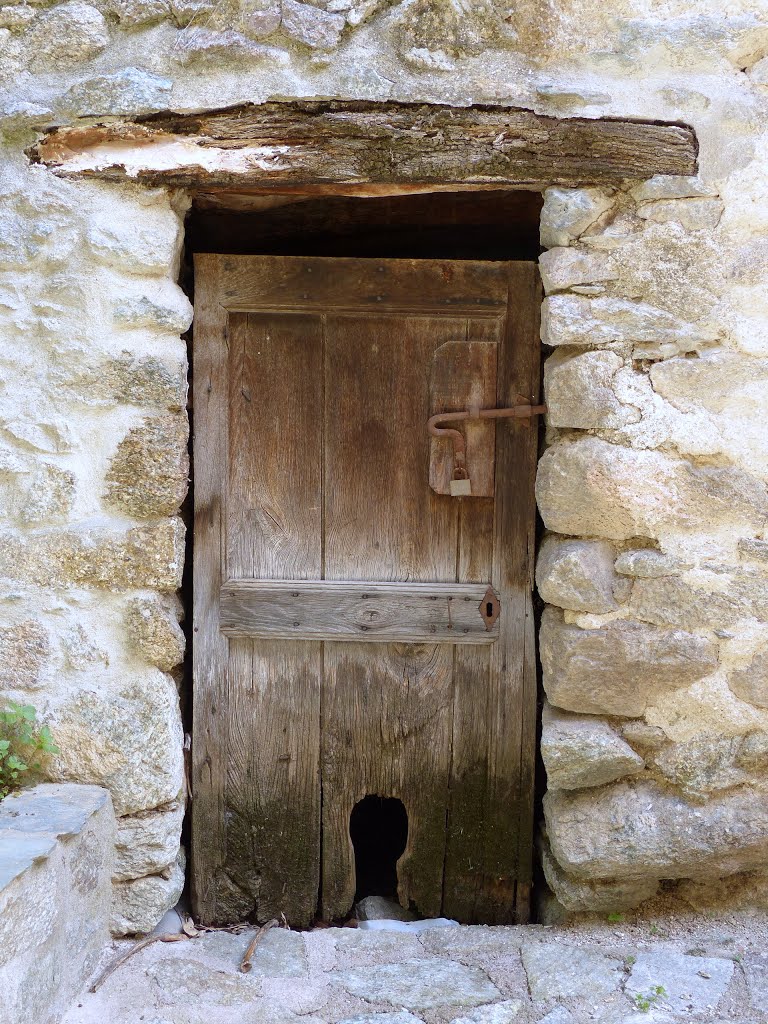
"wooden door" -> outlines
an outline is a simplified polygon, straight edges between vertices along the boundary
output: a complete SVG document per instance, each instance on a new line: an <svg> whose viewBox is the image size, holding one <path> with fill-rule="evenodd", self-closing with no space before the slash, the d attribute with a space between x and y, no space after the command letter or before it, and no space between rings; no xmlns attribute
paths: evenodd
<svg viewBox="0 0 768 1024"><path fill-rule="evenodd" d="M355 895L354 857L349 830L351 809L367 795L399 798L408 813L408 842L398 865L399 899L427 916L444 914L466 922L503 923L526 919L531 867L535 710L535 655L531 604L537 431L527 420L466 424L469 471L479 496L458 498L439 492L441 470L452 457L450 442L429 437L426 421L435 413L537 399L539 287L535 264L422 260L377 260L201 255L196 257L195 392L193 895L196 911L205 923L284 917L296 927L349 914ZM499 597L499 616L491 625L481 614L488 585Z"/></svg>

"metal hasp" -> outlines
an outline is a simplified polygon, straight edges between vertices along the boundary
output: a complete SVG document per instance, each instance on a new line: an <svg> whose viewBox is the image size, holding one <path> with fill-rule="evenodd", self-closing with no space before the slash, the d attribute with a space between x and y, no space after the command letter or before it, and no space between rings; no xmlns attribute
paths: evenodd
<svg viewBox="0 0 768 1024"><path fill-rule="evenodd" d="M547 409L546 405L532 405L524 396L516 395L516 405L504 408L486 408L472 407L463 411L434 414L428 421L429 433L434 436L451 439L454 449L454 466L451 484L451 496L471 496L470 476L466 464L466 445L464 435L457 429L443 426L443 424L475 419L495 419L512 418L525 420L546 413Z"/></svg>

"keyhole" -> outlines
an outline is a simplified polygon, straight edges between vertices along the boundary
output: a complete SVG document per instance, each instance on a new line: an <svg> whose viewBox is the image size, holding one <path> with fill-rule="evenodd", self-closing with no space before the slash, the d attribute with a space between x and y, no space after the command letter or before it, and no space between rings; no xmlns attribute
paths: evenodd
<svg viewBox="0 0 768 1024"><path fill-rule="evenodd" d="M486 616L490 619L493 615L493 605L490 601L486 603Z"/></svg>

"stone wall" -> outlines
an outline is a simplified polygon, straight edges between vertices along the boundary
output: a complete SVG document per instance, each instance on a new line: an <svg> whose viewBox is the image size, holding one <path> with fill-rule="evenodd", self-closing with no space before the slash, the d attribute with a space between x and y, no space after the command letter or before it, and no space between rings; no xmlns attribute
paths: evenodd
<svg viewBox="0 0 768 1024"><path fill-rule="evenodd" d="M653 892L657 880L758 869L768 799L762 773L768 745L768 582L766 388L768 356L768 206L764 188L768 132L768 15L749 0L698 0L523 0L511 6L496 0L313 0L45 0L0 5L0 492L5 522L0 548L0 693L34 703L51 723L62 751L54 777L98 783L111 790L120 826L115 884L121 932L148 927L179 892L178 840L183 797L182 739L176 685L183 644L177 621L184 532L176 513L186 485L184 332L192 312L176 281L186 197L142 188L60 180L24 156L42 128L84 117L195 110L269 98L320 97L519 105L557 116L619 116L683 122L694 126L701 145L701 174L696 180L629 182L612 194L593 189L547 192L543 228L545 287L546 392L551 411L537 492L548 535L539 562L539 587L547 604L541 643L545 691L544 754L548 773L546 873L566 907L624 906Z"/></svg>
<svg viewBox="0 0 768 1024"><path fill-rule="evenodd" d="M767 454L768 366L764 324L765 298L753 290L759 246L742 197L730 208L712 182L660 176L616 192L552 189L546 193L542 221L544 304L542 339L553 350L544 366L549 445L538 468L537 499L547 532L537 559L537 586L546 603L539 641L545 692L541 748L548 780L543 861L547 879L567 910L623 910L654 894L660 879L707 878L762 869L768 859L768 542Z"/></svg>
<svg viewBox="0 0 768 1024"><path fill-rule="evenodd" d="M90 786L44 784L0 802L0 1019L6 1024L49 1024L60 1019L100 961L109 938L112 869L114 856L115 820L109 794L103 789Z"/></svg>

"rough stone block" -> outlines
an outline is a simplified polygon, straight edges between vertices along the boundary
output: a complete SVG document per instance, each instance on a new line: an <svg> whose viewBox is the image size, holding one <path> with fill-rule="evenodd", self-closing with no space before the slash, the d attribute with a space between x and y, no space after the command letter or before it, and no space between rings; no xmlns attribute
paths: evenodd
<svg viewBox="0 0 768 1024"><path fill-rule="evenodd" d="M568 610L598 614L605 614L615 610L618 606L614 596L616 577L614 570L615 551L610 543L603 541L568 540L549 534L541 545L536 568L536 583L541 597L546 602Z"/></svg>
<svg viewBox="0 0 768 1024"><path fill-rule="evenodd" d="M645 762L607 723L593 716L568 713L545 703L542 715L541 753L547 774L547 782L550 789L574 789L599 786L642 771Z"/></svg>
<svg viewBox="0 0 768 1024"><path fill-rule="evenodd" d="M615 280L619 277L608 257L601 253L597 253L574 248L560 246L543 253L539 258L539 267L542 281L546 294L566 290L576 286Z"/></svg>
<svg viewBox="0 0 768 1024"><path fill-rule="evenodd" d="M154 24L170 18L171 14L171 6L169 0L109 0L108 9L118 18L120 25L129 28Z"/></svg>
<svg viewBox="0 0 768 1024"><path fill-rule="evenodd" d="M178 34L176 46L174 50L174 58L183 64L221 62L221 60L247 62L260 61L275 55L275 51L251 39L239 32L229 29L215 31L200 27L187 27Z"/></svg>
<svg viewBox="0 0 768 1024"><path fill-rule="evenodd" d="M658 882L654 879L575 879L566 874L555 860L546 840L538 844L542 866L546 880L561 906L569 913L615 913L633 909L655 896L658 890Z"/></svg>
<svg viewBox="0 0 768 1024"><path fill-rule="evenodd" d="M406 1009L426 1010L441 1006L472 1006L492 1002L500 997L499 991L482 970L436 957L428 960L410 959L402 963L374 965L368 968L333 972L333 980L349 992L368 1001L392 1004Z"/></svg>
<svg viewBox="0 0 768 1024"><path fill-rule="evenodd" d="M181 831L184 814L184 802L182 798L166 805L117 819L117 831L113 877L114 881L126 881L166 871L175 863L179 851Z"/></svg>
<svg viewBox="0 0 768 1024"><path fill-rule="evenodd" d="M600 878L712 878L765 867L768 862L768 793L746 787L712 797L705 803L691 801L652 782L618 782L601 790L553 791L544 797L546 828L553 855L567 873L581 879Z"/></svg>
<svg viewBox="0 0 768 1024"><path fill-rule="evenodd" d="M35 620L29 619L16 624L0 628L0 689L32 689L41 685L41 673L50 656L51 648L48 632L42 624Z"/></svg>
<svg viewBox="0 0 768 1024"><path fill-rule="evenodd" d="M703 198L699 199L690 198L658 201L641 205L638 210L638 217L656 223L677 222L689 231L715 230L723 214L723 203L718 199Z"/></svg>
<svg viewBox="0 0 768 1024"><path fill-rule="evenodd" d="M741 699L759 708L768 708L768 647L761 649L755 653L748 667L731 671L728 676L728 684L733 693Z"/></svg>
<svg viewBox="0 0 768 1024"><path fill-rule="evenodd" d="M34 57L34 65L39 68L66 68L85 62L103 51L109 43L109 33L106 21L97 8L79 0L71 0L51 8L34 23L29 41L30 51Z"/></svg>
<svg viewBox="0 0 768 1024"><path fill-rule="evenodd" d="M188 421L184 414L149 418L130 430L119 444L106 475L106 500L113 506L137 518L154 518L176 513L186 494L189 474L188 439Z"/></svg>
<svg viewBox="0 0 768 1024"><path fill-rule="evenodd" d="M128 115L135 116L165 109L169 106L172 84L170 80L140 69L129 67L113 74L97 76L78 83L70 88L63 97L63 104L79 116L96 115ZM166 0L113 0L113 4L118 7L118 15L122 23L133 14L137 18L140 10L167 8Z"/></svg>
<svg viewBox="0 0 768 1024"><path fill-rule="evenodd" d="M96 787L41 785L0 802L0 1019L18 1024L33 1024L61 1018L94 968L108 940L107 928L111 894L110 880L114 837L114 818L108 793Z"/></svg>
<svg viewBox="0 0 768 1024"><path fill-rule="evenodd" d="M630 549L620 554L615 561L615 569L618 574L635 578L656 578L676 575L686 567L679 560L660 551L653 549Z"/></svg>
<svg viewBox="0 0 768 1024"><path fill-rule="evenodd" d="M174 606L156 596L135 598L127 605L126 622L129 639L137 651L150 663L165 671L170 671L182 662L185 649L185 638L178 621L180 608L178 603Z"/></svg>
<svg viewBox="0 0 768 1024"><path fill-rule="evenodd" d="M729 630L741 620L754 619L762 621L768 618L768 580L760 575L740 575L735 572L729 575L717 574L707 583L698 578L695 582L679 575L635 580L630 600L630 610L634 616L655 624L690 630Z"/></svg>
<svg viewBox="0 0 768 1024"><path fill-rule="evenodd" d="M109 204L105 203L102 210L98 210L90 219L86 234L87 243L93 256L105 265L116 267L128 273L139 275L162 275L175 276L181 241L181 226L178 218L172 210L157 205L148 217L149 223L145 221L145 211L135 210L132 218L128 208L113 209Z"/></svg>
<svg viewBox="0 0 768 1024"><path fill-rule="evenodd" d="M187 330L192 322L193 310L188 298L178 287L168 282L169 287L164 288L164 294L158 296L153 290L153 297L142 295L121 298L114 307L115 322L121 326L134 327L144 327L181 334Z"/></svg>
<svg viewBox="0 0 768 1024"><path fill-rule="evenodd" d="M625 990L630 997L645 996L659 985L664 991L663 1002L674 1011L688 1014L715 1010L726 991L734 973L734 962L728 959L687 955L671 950L640 951L631 969Z"/></svg>
<svg viewBox="0 0 768 1024"><path fill-rule="evenodd" d="M112 913L110 927L111 933L117 937L130 934L146 934L156 926L166 912L178 902L184 887L185 856L182 848L174 865L164 873L151 875L131 881L118 882L113 885Z"/></svg>
<svg viewBox="0 0 768 1024"><path fill-rule="evenodd" d="M142 675L127 679L116 692L81 692L69 698L51 711L51 724L60 752L52 761L47 773L52 777L64 781L83 781L103 786L111 792L116 812L120 816L131 814L175 801L183 786L183 736L176 685L171 678L156 670L148 670Z"/></svg>
<svg viewBox="0 0 768 1024"><path fill-rule="evenodd" d="M325 11L308 3L303 3L298 0L282 0L282 29L290 37L313 49L333 49L338 45L341 33L345 26L345 18L341 15Z"/></svg>
<svg viewBox="0 0 768 1024"><path fill-rule="evenodd" d="M707 639L680 631L665 630L630 620L614 620L597 629L584 629L565 623L561 612L548 607L541 618L540 647L544 689L551 704L575 712L633 717L640 717L655 698L666 691L686 687L714 671L718 664L716 646Z"/></svg>
<svg viewBox="0 0 768 1024"><path fill-rule="evenodd" d="M713 339L712 331L683 321L666 310L638 301L609 297L593 298L564 293L547 296L542 306L541 338L544 344L552 346L604 346L617 345L668 344L676 351L690 351Z"/></svg>
<svg viewBox="0 0 768 1024"><path fill-rule="evenodd" d="M175 592L181 585L184 555L184 525L180 519L175 518L124 531L97 529L46 531L30 536L6 533L0 540L0 577L55 589L65 589L73 585L105 587L115 590L144 588Z"/></svg>
<svg viewBox="0 0 768 1024"><path fill-rule="evenodd" d="M651 756L650 762L660 775L689 795L695 797L705 796L715 791L731 788L750 780L736 763L742 744L741 736L732 737L710 736L705 735L690 741L669 744Z"/></svg>
<svg viewBox="0 0 768 1024"><path fill-rule="evenodd" d="M540 240L543 247L567 246L588 228L613 206L614 198L602 190L595 188L572 189L553 187L545 191L540 224Z"/></svg>
<svg viewBox="0 0 768 1024"><path fill-rule="evenodd" d="M704 184L698 177L690 176L656 175L632 188L630 193L634 200L639 203L661 200L706 197L713 195L713 190Z"/></svg>
<svg viewBox="0 0 768 1024"><path fill-rule="evenodd" d="M697 530L708 532L720 526L756 531L762 528L768 513L768 494L762 482L738 469L725 467L700 467L655 451L636 451L590 437L552 446L540 460L536 485L537 502L546 527L551 531L568 535L587 535L622 540L640 536L656 538L666 531Z"/></svg>
<svg viewBox="0 0 768 1024"><path fill-rule="evenodd" d="M639 420L641 415L636 408L622 403L615 390L615 376L624 365L624 360L615 353L607 351L586 352L574 356L567 351L557 350L544 363L544 386L548 425L556 427L585 429L602 428L617 428Z"/></svg>
<svg viewBox="0 0 768 1024"><path fill-rule="evenodd" d="M535 1000L563 999L603 995L616 991L622 980L621 963L601 953L563 942L531 941L522 948L522 956L531 996Z"/></svg>
<svg viewBox="0 0 768 1024"><path fill-rule="evenodd" d="M187 393L187 367L186 358L180 358L175 362L158 359L152 356L138 357L126 353L114 358L110 358L95 366L79 369L66 368L60 374L60 384L71 392L73 398L88 405L115 404L125 403L146 406L156 406L175 411L185 409Z"/></svg>

